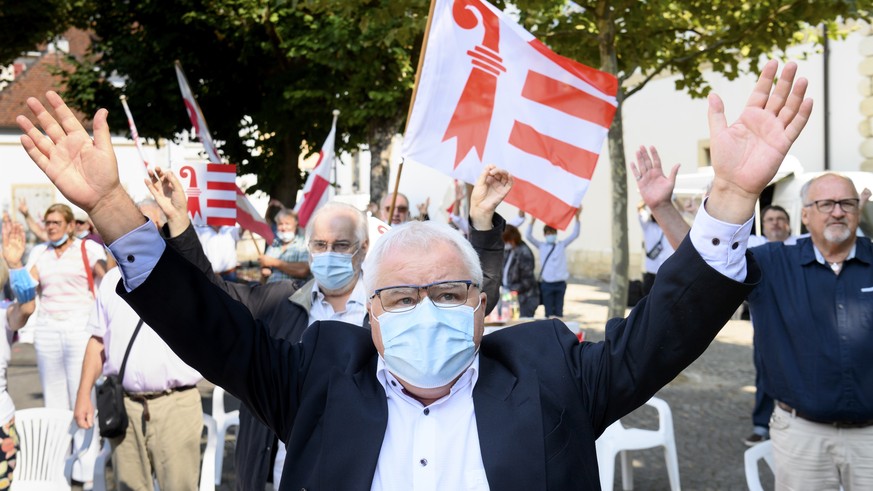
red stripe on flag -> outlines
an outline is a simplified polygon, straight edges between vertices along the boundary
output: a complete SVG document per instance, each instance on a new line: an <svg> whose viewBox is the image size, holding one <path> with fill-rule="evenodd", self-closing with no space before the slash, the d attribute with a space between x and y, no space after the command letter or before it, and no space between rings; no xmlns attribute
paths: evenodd
<svg viewBox="0 0 873 491"><path fill-rule="evenodd" d="M529 70L521 96L526 98L606 128L610 127L616 108L612 104L591 95L573 86L536 72Z"/></svg>
<svg viewBox="0 0 873 491"><path fill-rule="evenodd" d="M508 142L523 152L543 158L569 172L582 178L590 180L593 174L599 155L541 133L532 127L515 120Z"/></svg>
<svg viewBox="0 0 873 491"><path fill-rule="evenodd" d="M251 203L241 189L237 186L236 191L236 197L237 215L236 220L244 229L257 234L266 239L267 243L272 243L275 237L274 233L263 217L259 216Z"/></svg>
<svg viewBox="0 0 873 491"><path fill-rule="evenodd" d="M512 189L504 201L525 211L541 220L546 224L561 230L565 230L575 215L577 209L543 189L528 181L514 178Z"/></svg>
<svg viewBox="0 0 873 491"><path fill-rule="evenodd" d="M535 50L566 70L566 71L599 90L607 95L615 96L617 94L618 82L616 77L610 74L584 65L568 58L558 55L552 51L537 39L532 39L529 43Z"/></svg>
<svg viewBox="0 0 873 491"><path fill-rule="evenodd" d="M303 201L299 210L297 211L298 215L298 222L301 227L305 227L316 208L320 205L322 201L321 197L324 197L326 190L330 183L320 176L316 176L312 183L312 187L305 197L303 197Z"/></svg>
<svg viewBox="0 0 873 491"><path fill-rule="evenodd" d="M207 219L207 224L215 226L234 226L236 223L236 219L227 217L222 217L209 216Z"/></svg>
<svg viewBox="0 0 873 491"><path fill-rule="evenodd" d="M207 181L207 190L213 190L234 191L236 188L236 184L233 182L209 181Z"/></svg>
<svg viewBox="0 0 873 491"><path fill-rule="evenodd" d="M207 163L207 172L236 173L235 164L223 164Z"/></svg>
<svg viewBox="0 0 873 491"><path fill-rule="evenodd" d="M237 206L236 201L232 200L207 199L206 208L234 208Z"/></svg>

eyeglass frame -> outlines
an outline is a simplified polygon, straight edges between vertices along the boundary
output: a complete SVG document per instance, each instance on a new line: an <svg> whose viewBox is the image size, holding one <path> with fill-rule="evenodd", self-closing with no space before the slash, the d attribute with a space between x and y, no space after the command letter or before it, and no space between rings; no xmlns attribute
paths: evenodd
<svg viewBox="0 0 873 491"><path fill-rule="evenodd" d="M456 305L451 305L439 304L435 302L427 295L424 297L431 300L435 307L442 309L447 309L459 307L466 304L469 299L469 291L471 287L475 287L480 290L481 285L471 280L444 280L422 285L399 285L391 286L375 289L373 294L369 298L370 302L374 298L378 297L384 311L386 312L399 313L413 311L423 300L420 293L422 289L426 290L431 287L442 284L455 283L461 283L466 285L466 296L463 302ZM400 310L388 310L385 306L380 295L383 291L401 288L416 288L417 301L411 308Z"/></svg>
<svg viewBox="0 0 873 491"><path fill-rule="evenodd" d="M838 200L828 199L816 200L803 205L805 207L810 207L814 205L817 211L821 213L831 213L838 204L844 213L857 213L860 209L860 199L856 198L848 198L846 199ZM827 202L831 204L827 211L821 209L822 205L827 206ZM852 209L846 209L845 204L850 204Z"/></svg>
<svg viewBox="0 0 873 491"><path fill-rule="evenodd" d="M310 240L307 244L309 251L315 254L320 254L330 252L345 254L356 254L358 249L351 249L360 245L360 241L349 242L348 244L349 250L345 251L340 251L336 250L336 246L337 242L342 243L346 241L336 241L332 243L326 241L314 240L316 241ZM324 250L315 250L312 243L317 243L320 242L324 244Z"/></svg>

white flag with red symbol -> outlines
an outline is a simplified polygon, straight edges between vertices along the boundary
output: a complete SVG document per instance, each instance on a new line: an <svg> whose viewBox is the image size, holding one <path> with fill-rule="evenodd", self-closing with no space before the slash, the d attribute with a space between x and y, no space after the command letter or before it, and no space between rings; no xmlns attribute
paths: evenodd
<svg viewBox="0 0 873 491"><path fill-rule="evenodd" d="M197 225L232 226L236 225L236 166L229 164L216 164L205 162L187 163L174 166L188 198L188 210L191 221Z"/></svg>
<svg viewBox="0 0 873 491"><path fill-rule="evenodd" d="M402 152L405 158L427 165L468 183L474 183L485 163L507 169L514 177L516 183L505 201L557 228L565 229L572 219L589 185L600 151L616 110L617 81L615 77L556 54L495 7L482 0L434 0L435 4L415 98L405 136Z"/></svg>
<svg viewBox="0 0 873 491"><path fill-rule="evenodd" d="M178 81L188 115L192 125L206 151L210 161L215 164L221 164L222 160L218 153L210 134L203 114L193 95L180 63L176 61L175 66ZM245 229L262 236L269 244L276 238L271 228L264 218L259 214L243 191L233 182L234 195L233 200L235 204L233 211L236 221L230 224L238 223ZM191 203L189 194L189 213Z"/></svg>
<svg viewBox="0 0 873 491"><path fill-rule="evenodd" d="M335 140L336 124L339 111L334 109L332 126L319 154L318 162L309 174L303 189L303 197L296 205L294 210L298 215L298 225L305 228L309 220L316 209L328 201L331 175L335 158Z"/></svg>

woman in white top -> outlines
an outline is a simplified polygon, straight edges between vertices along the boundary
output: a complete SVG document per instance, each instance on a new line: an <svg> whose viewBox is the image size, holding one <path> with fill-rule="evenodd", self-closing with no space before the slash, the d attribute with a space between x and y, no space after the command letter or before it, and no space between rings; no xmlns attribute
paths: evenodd
<svg viewBox="0 0 873 491"><path fill-rule="evenodd" d="M74 235L74 216L70 207L63 204L53 204L45 212L44 221L48 242L32 251L25 270L38 286L39 307L36 316L34 330L34 344L45 405L52 408L73 409L79 383L86 346L90 336L86 328L94 302L95 282L101 278L106 258L104 248L94 241L77 239ZM93 459L89 458L73 468L73 478L84 482L91 481L93 473ZM16 247L11 250L4 249L4 254L13 275L20 274L22 250Z"/></svg>

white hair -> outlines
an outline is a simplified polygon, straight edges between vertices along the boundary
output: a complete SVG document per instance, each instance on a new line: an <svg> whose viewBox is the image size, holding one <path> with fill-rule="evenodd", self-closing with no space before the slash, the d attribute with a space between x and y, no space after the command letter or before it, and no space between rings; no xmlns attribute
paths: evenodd
<svg viewBox="0 0 873 491"><path fill-rule="evenodd" d="M374 283L380 275L380 270L383 259L400 250L415 251L420 254L428 254L436 243L450 244L457 250L464 265L469 271L472 281L481 287L483 280L483 272L478 255L467 239L458 231L444 224L433 221L414 221L391 227L371 248L362 268L364 272L364 285L369 296L375 289ZM438 269L442 266L436 263L433 269Z"/></svg>
<svg viewBox="0 0 873 491"><path fill-rule="evenodd" d="M324 215L332 214L341 215L345 215L353 219L355 223L355 236L357 241L361 244L368 240L368 224L365 215L358 209L350 204L334 201L329 201L316 210L316 211L307 223L305 234L305 239L307 244L311 238L315 223Z"/></svg>

